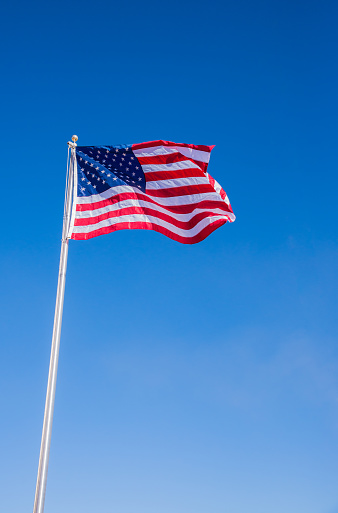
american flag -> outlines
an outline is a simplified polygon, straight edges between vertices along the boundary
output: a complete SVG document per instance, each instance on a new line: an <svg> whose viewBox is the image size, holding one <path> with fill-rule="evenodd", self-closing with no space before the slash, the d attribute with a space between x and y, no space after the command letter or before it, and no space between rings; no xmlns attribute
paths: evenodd
<svg viewBox="0 0 338 513"><path fill-rule="evenodd" d="M189 244L197 243L205 238L213 231L228 221L232 223L235 219L228 197L220 185L206 172L213 146L185 144L159 140L139 144L115 146L80 146L76 147L77 171L76 181L77 195L75 200L71 231L71 239L83 240L122 229L150 229L161 233L179 242Z"/></svg>

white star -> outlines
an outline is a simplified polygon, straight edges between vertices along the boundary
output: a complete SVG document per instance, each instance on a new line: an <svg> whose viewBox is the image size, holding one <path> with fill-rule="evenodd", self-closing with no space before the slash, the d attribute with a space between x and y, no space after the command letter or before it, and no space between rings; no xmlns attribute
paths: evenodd
<svg viewBox="0 0 338 513"><path fill-rule="evenodd" d="M84 181L85 179L85 177L82 177L81 180Z"/></svg>
<svg viewBox="0 0 338 513"><path fill-rule="evenodd" d="M124 164L121 163L118 165L122 166Z"/></svg>
<svg viewBox="0 0 338 513"><path fill-rule="evenodd" d="M97 170L99 170L99 167L94 168Z"/></svg>
<svg viewBox="0 0 338 513"><path fill-rule="evenodd" d="M116 181L117 179L117 177L114 177L113 180Z"/></svg>
<svg viewBox="0 0 338 513"><path fill-rule="evenodd" d="M81 191L85 191L85 188L83 187L81 187Z"/></svg>
<svg viewBox="0 0 338 513"><path fill-rule="evenodd" d="M143 179L140 177L139 176L138 181L141 181Z"/></svg>
<svg viewBox="0 0 338 513"><path fill-rule="evenodd" d="M102 180L103 185L105 182L105 180Z"/></svg>
<svg viewBox="0 0 338 513"><path fill-rule="evenodd" d="M135 172L134 173L133 171L132 176L135 176Z"/></svg>
<svg viewBox="0 0 338 513"><path fill-rule="evenodd" d="M86 183L89 185L92 183L89 181Z"/></svg>
<svg viewBox="0 0 338 513"><path fill-rule="evenodd" d="M134 160L134 157L132 156L129 158L132 160Z"/></svg>
<svg viewBox="0 0 338 513"><path fill-rule="evenodd" d="M96 176L94 175L96 174L92 174L92 177Z"/></svg>
<svg viewBox="0 0 338 513"><path fill-rule="evenodd" d="M88 164L88 161L85 161L85 164Z"/></svg>
<svg viewBox="0 0 338 513"><path fill-rule="evenodd" d="M107 177L110 177L111 175L112 174L107 174Z"/></svg>
<svg viewBox="0 0 338 513"><path fill-rule="evenodd" d="M82 161L83 160L81 156L79 160Z"/></svg>
<svg viewBox="0 0 338 513"><path fill-rule="evenodd" d="M92 187L96 189L96 185L92 185L94 186Z"/></svg>
<svg viewBox="0 0 338 513"><path fill-rule="evenodd" d="M100 181L100 179L101 178L97 177L97 180Z"/></svg>

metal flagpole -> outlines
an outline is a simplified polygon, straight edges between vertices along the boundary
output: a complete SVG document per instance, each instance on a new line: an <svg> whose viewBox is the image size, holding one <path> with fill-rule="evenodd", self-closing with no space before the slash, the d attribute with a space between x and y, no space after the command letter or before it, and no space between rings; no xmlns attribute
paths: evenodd
<svg viewBox="0 0 338 513"><path fill-rule="evenodd" d="M55 394L59 351L63 309L69 238L68 237L71 219L71 214L73 197L74 175L76 168L76 142L79 138L75 135L71 137L73 142L68 142L69 149L71 153L67 173L65 198L61 250L56 301L51 352L47 390L41 442L38 471L34 504L33 513L43 513L44 509L49 457L51 439Z"/></svg>

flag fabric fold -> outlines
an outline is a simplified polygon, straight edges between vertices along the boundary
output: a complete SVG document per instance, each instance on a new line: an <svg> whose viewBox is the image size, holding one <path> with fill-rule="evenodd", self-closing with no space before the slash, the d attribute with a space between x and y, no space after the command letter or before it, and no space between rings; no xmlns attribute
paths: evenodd
<svg viewBox="0 0 338 513"><path fill-rule="evenodd" d="M189 244L197 243L205 238L213 231L228 221L232 223L235 219L228 197L222 188L207 172L212 146L184 144L158 140L139 144L115 146L80 146L76 147L77 169L75 206L70 239L83 240L122 229L150 229L161 233L179 242Z"/></svg>

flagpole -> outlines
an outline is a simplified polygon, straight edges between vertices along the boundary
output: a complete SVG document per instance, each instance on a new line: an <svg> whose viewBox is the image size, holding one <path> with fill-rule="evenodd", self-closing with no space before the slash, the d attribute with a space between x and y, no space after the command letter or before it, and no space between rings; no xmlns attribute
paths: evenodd
<svg viewBox="0 0 338 513"><path fill-rule="evenodd" d="M76 170L76 142L79 138L75 135L71 137L73 142L68 142L68 146L71 154L67 171L62 237L59 270L56 301L53 331L46 399L42 432L38 470L33 513L43 513L44 509L49 457L51 438L55 396L59 351L61 330L63 309L69 238L68 238L71 219L74 181L74 174Z"/></svg>

